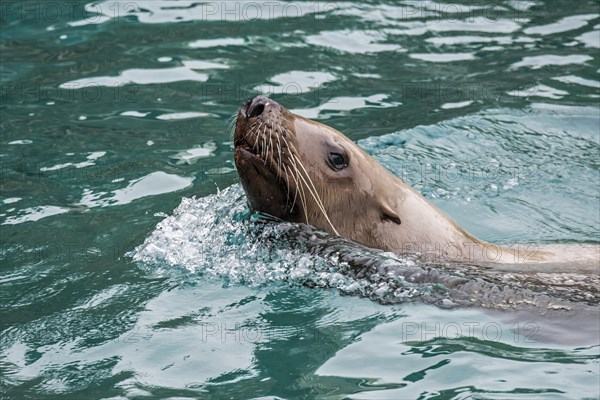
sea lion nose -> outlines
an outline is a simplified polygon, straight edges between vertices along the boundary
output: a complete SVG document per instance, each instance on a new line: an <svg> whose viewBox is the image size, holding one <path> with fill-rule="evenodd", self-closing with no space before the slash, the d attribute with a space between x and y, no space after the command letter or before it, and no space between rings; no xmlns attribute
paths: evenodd
<svg viewBox="0 0 600 400"><path fill-rule="evenodd" d="M247 108L246 113L246 117L249 119L261 115L265 110L269 108L279 108L279 104L265 96L255 96L250 102Z"/></svg>

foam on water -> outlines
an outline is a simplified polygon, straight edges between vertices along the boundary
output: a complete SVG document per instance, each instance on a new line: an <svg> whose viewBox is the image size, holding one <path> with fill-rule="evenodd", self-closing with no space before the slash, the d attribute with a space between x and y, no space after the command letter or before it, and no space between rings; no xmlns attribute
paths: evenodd
<svg viewBox="0 0 600 400"><path fill-rule="evenodd" d="M131 254L134 260L159 274L172 274L175 270L188 271L204 278L222 280L231 284L243 284L255 286L276 282L286 282L291 285L302 285L336 288L347 294L373 295L379 299L393 297L396 302L417 296L424 288L409 283L392 293L387 285L374 284L343 273L349 267L347 262L342 260L340 254L353 251L365 252L360 246L340 238L334 238L308 226L262 220L259 215L251 215L246 205L245 195L240 185L236 184L216 194L198 199L184 198L172 215L159 223L154 232ZM386 253L379 256L382 263L388 260L408 266L415 265L412 261ZM321 250L330 246L330 251L314 251L317 247Z"/></svg>

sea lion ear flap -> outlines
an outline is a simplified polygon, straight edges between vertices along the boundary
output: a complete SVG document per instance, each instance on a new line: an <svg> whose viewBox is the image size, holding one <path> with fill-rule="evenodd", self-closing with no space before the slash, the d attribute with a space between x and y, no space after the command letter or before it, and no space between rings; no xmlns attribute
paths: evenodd
<svg viewBox="0 0 600 400"><path fill-rule="evenodd" d="M385 204L381 204L381 207L382 219L391 221L397 224L401 224L401 220L397 212L390 207L389 205Z"/></svg>

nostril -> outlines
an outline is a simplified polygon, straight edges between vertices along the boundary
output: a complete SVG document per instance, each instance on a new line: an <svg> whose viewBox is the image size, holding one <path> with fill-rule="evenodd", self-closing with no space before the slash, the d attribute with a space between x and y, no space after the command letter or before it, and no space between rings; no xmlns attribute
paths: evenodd
<svg viewBox="0 0 600 400"><path fill-rule="evenodd" d="M264 110L265 106L262 102L257 104L253 104L249 107L247 118L252 118L262 114Z"/></svg>
<svg viewBox="0 0 600 400"><path fill-rule="evenodd" d="M251 118L256 117L262 114L267 106L271 107L272 101L268 98L260 95L253 98L250 102L246 109L246 116L248 119Z"/></svg>

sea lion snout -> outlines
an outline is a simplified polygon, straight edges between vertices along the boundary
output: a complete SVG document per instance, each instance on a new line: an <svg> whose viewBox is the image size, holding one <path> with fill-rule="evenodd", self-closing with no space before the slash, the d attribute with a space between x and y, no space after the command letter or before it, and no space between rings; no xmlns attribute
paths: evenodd
<svg viewBox="0 0 600 400"><path fill-rule="evenodd" d="M245 104L242 110L242 114L248 119L256 117L270 110L281 110L281 106L273 100L265 96L260 95L255 97Z"/></svg>
<svg viewBox="0 0 600 400"><path fill-rule="evenodd" d="M296 142L293 133L293 128L284 116L288 113L283 106L265 96L256 96L242 105L238 112L234 136L235 155L234 160L251 209L266 214L282 219L296 221L300 213L300 199L296 192L298 176L290 174L297 171L293 163L299 162L295 159L291 160L293 149ZM306 202L305 196L301 200Z"/></svg>

